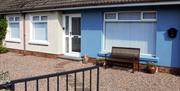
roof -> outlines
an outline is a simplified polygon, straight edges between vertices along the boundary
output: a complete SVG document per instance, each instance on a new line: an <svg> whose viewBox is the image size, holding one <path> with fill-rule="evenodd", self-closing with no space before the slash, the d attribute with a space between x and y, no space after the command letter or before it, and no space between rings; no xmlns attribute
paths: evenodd
<svg viewBox="0 0 180 91"><path fill-rule="evenodd" d="M61 8L71 8L75 7L92 6L96 6L107 5L124 4L142 3L157 2L165 2L170 1L168 2L176 1L180 1L180 0L0 0L0 13L3 12L11 12L15 11L32 10L39 10L44 9Z"/></svg>

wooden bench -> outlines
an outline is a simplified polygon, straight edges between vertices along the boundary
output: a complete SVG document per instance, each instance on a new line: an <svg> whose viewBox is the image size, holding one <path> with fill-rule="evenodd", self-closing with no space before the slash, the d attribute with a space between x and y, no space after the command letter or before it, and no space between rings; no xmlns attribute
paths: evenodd
<svg viewBox="0 0 180 91"><path fill-rule="evenodd" d="M133 67L133 72L132 70L133 74L137 67L138 72L139 70L139 65L140 53L140 49L138 48L132 48L118 47L112 47L111 57L110 55L110 57L106 57L107 66L108 65L113 66L115 64L117 65L119 63L131 63ZM138 67L135 66L137 65Z"/></svg>

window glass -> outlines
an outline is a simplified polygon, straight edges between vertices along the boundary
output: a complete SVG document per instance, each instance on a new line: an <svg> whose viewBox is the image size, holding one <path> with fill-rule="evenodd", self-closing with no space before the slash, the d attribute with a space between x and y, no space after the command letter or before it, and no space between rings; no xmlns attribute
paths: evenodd
<svg viewBox="0 0 180 91"><path fill-rule="evenodd" d="M141 20L141 13L139 12L122 12L118 13L118 20Z"/></svg>
<svg viewBox="0 0 180 91"><path fill-rule="evenodd" d="M10 37L8 38L13 39L11 38L15 39L13 38L18 39L20 38L20 27L19 22L20 18L16 16L10 16L8 19L8 25L10 33Z"/></svg>
<svg viewBox="0 0 180 91"><path fill-rule="evenodd" d="M69 16L67 16L65 17L66 29L65 34L68 35L69 33Z"/></svg>
<svg viewBox="0 0 180 91"><path fill-rule="evenodd" d="M116 13L108 13L106 14L105 15L105 19L116 19Z"/></svg>
<svg viewBox="0 0 180 91"><path fill-rule="evenodd" d="M34 31L34 36L35 40L47 40L47 22L36 22L38 23L33 23Z"/></svg>
<svg viewBox="0 0 180 91"><path fill-rule="evenodd" d="M156 19L156 12L144 12L143 15L143 19Z"/></svg>
<svg viewBox="0 0 180 91"><path fill-rule="evenodd" d="M19 21L20 20L19 17L15 17L15 21Z"/></svg>
<svg viewBox="0 0 180 91"><path fill-rule="evenodd" d="M20 34L19 29L20 31L19 27L19 23L10 23L9 25L11 33L11 38L20 38Z"/></svg>
<svg viewBox="0 0 180 91"><path fill-rule="evenodd" d="M74 52L80 52L81 50L81 44L80 46L81 42L81 39L77 37L73 37L72 40L72 45L71 45L73 53Z"/></svg>
<svg viewBox="0 0 180 91"><path fill-rule="evenodd" d="M14 21L14 17L9 17L9 21Z"/></svg>
<svg viewBox="0 0 180 91"><path fill-rule="evenodd" d="M47 16L33 16L33 24L32 22L33 28L33 33L32 31L33 35L32 33L33 39L34 40L47 41Z"/></svg>
<svg viewBox="0 0 180 91"><path fill-rule="evenodd" d="M39 21L39 16L33 16L33 21Z"/></svg>
<svg viewBox="0 0 180 91"><path fill-rule="evenodd" d="M81 19L77 17L73 17L72 20L72 35L80 35L81 34L80 27L80 23Z"/></svg>
<svg viewBox="0 0 180 91"><path fill-rule="evenodd" d="M48 20L47 19L47 16L41 16L41 20L44 21Z"/></svg>
<svg viewBox="0 0 180 91"><path fill-rule="evenodd" d="M69 37L66 37L66 51L68 54L69 50Z"/></svg>

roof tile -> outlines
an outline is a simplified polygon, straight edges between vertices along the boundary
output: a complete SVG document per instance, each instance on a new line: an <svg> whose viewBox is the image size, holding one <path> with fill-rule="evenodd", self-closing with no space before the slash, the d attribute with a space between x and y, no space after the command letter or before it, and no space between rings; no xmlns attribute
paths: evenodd
<svg viewBox="0 0 180 91"><path fill-rule="evenodd" d="M5 12L25 10L43 9L52 8L57 8L72 7L89 6L101 5L114 4L119 4L136 3L140 3L151 2L155 2L172 1L180 1L178 0L0 0L1 4L0 2L0 12Z"/></svg>

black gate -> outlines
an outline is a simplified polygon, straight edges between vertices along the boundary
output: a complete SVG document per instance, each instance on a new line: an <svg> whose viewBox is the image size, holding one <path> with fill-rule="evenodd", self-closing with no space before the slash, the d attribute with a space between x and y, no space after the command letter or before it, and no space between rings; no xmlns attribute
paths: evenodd
<svg viewBox="0 0 180 91"><path fill-rule="evenodd" d="M21 88L21 91L28 91L28 84L26 83L33 81L35 82L35 89L32 91L40 91L40 86L39 81L43 79L45 79L46 84L45 88L46 86L46 91L53 91L50 88L50 78L55 78L56 82L55 85L56 83L56 91L64 91L60 89L62 88L61 84L64 83L65 85L64 89L67 91L69 91L69 77L72 76L73 76L73 90L76 91L77 89L77 85L79 86L79 84L77 84L77 78L77 74L81 76L81 83L82 81L81 85L80 83L82 91L86 90L85 89L85 82L87 83L86 81L88 81L88 89L90 91L92 91L92 84L93 85L96 85L94 86L96 90L97 91L99 91L99 66L94 66L92 67L84 68L68 71L57 73L45 75L38 76L27 78L19 79L10 81L4 84L0 84L0 90L5 89L7 89L11 91L15 91L16 89L16 84L22 83L20 84L22 85L23 83L23 88ZM65 81L61 83L60 77L64 77ZM93 80L92 82L92 78L94 78ZM96 81L95 84L94 83L94 81ZM93 90L94 91L95 91L94 88ZM86 73L86 77L85 75ZM87 75L88 73L88 77ZM95 77L92 77L93 76ZM87 86L86 87L87 89Z"/></svg>

